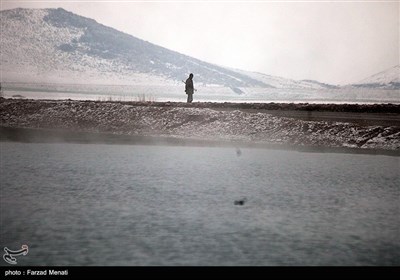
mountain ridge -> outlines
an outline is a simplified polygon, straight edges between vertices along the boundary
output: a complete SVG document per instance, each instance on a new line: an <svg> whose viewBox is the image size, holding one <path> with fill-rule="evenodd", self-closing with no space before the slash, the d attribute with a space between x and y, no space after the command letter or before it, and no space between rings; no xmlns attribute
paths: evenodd
<svg viewBox="0 0 400 280"><path fill-rule="evenodd" d="M400 65L395 65L397 66L392 67L363 79L357 83L351 84L351 86L359 88L367 88L390 89L400 89Z"/></svg>
<svg viewBox="0 0 400 280"><path fill-rule="evenodd" d="M313 89L330 88L334 86L317 82L299 81L258 73L232 69L206 62L200 60L151 43L104 25L92 19L81 16L60 8L56 9L18 9L0 11L3 33L1 44L3 78L10 80L29 80L43 82L41 79L46 81L89 80L104 82L141 84L177 84L187 77L188 73L194 72L197 83L212 86L221 86L230 88L236 93L241 93L240 88L252 87L267 88Z"/></svg>
<svg viewBox="0 0 400 280"><path fill-rule="evenodd" d="M79 16L60 8L56 9L18 9L1 11L2 21L6 39L3 43L7 44L17 33L12 31L31 29L25 24L33 24L39 32L27 32L9 44L10 46L2 46L2 50L10 57L9 61L2 61L6 65L13 58L19 58L19 62L33 66L39 70L38 72L43 72L43 65L28 62L33 59L26 54L22 56L14 51L20 47L30 49L32 57L44 58L45 63L49 60L43 52L47 53L60 61L55 61L51 70L69 70L83 72L102 72L117 73L120 77L138 74L145 74L167 80L172 78L177 82L196 69L196 77L199 82L206 81L210 84L219 84L229 86L254 86L269 87L261 82L228 70L155 45L130 35L98 23L92 19ZM25 43L28 37L31 43L39 40L44 48L40 51L37 45L33 48ZM59 32L63 33L59 37L53 36ZM46 43L44 39L53 41Z"/></svg>

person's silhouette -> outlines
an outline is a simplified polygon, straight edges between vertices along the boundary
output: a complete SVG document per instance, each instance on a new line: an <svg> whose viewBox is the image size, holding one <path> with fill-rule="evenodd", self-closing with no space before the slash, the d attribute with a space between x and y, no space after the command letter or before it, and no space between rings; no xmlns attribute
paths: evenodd
<svg viewBox="0 0 400 280"><path fill-rule="evenodd" d="M185 83L185 91L187 95L187 103L191 103L193 100L194 89L193 80L193 74L191 73Z"/></svg>

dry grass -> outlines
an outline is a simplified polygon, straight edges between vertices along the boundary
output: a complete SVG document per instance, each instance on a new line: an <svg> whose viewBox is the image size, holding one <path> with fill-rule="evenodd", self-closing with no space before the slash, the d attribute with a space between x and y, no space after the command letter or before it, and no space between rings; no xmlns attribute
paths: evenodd
<svg viewBox="0 0 400 280"><path fill-rule="evenodd" d="M138 96L137 94L136 101L141 102L155 102L156 100L156 99L153 95L139 94Z"/></svg>
<svg viewBox="0 0 400 280"><path fill-rule="evenodd" d="M156 98L153 95L139 94L135 97L131 95L115 96L113 96L111 95L97 98L96 101L107 102L156 102Z"/></svg>

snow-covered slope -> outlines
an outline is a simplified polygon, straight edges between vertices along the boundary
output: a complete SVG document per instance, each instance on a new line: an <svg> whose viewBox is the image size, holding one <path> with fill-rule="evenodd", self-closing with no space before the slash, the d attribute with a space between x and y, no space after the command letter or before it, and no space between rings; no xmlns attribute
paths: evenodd
<svg viewBox="0 0 400 280"><path fill-rule="evenodd" d="M335 113L329 114L334 119L307 120L279 115L271 114L263 110L248 111L236 110L219 110L215 108L200 107L158 106L139 104L130 104L115 102L50 101L41 102L29 100L23 102L11 99L0 99L0 127L23 128L34 128L55 129L59 131L70 131L111 133L121 135L137 135L171 137L178 139L228 141L233 144L237 141L244 143L272 144L298 146L341 147L361 148L400 151L400 128L389 124L383 125L365 122L353 121L340 122L335 120ZM336 117L340 116L342 112L337 112Z"/></svg>
<svg viewBox="0 0 400 280"><path fill-rule="evenodd" d="M224 68L189 57L167 49L163 48L100 24L93 20L76 15L63 9L46 9L42 10L22 9L1 11L2 36L1 45L2 58L1 62L4 79L19 80L28 78L32 82L40 80L68 82L71 78L83 80L88 80L112 83L118 81L133 83L160 84L175 82L185 79L190 72L196 73L196 81L201 83L214 84L230 87L247 87L252 86L269 87L262 82Z"/></svg>
<svg viewBox="0 0 400 280"><path fill-rule="evenodd" d="M310 80L303 80L299 81L291 79L284 78L276 76L273 76L257 72L253 72L240 70L236 69L232 69L232 70L242 74L253 78L271 86L275 88L282 89L332 89L337 88L336 86L322 83L316 81Z"/></svg>
<svg viewBox="0 0 400 280"><path fill-rule="evenodd" d="M229 88L236 93L242 93L241 88L272 88L311 89L328 88L323 84L306 81L298 81L256 73L230 69L212 64L172 51L102 25L91 19L74 14L63 9L19 9L0 11L2 37L0 41L2 81L10 82L53 83L117 84L152 85L171 85L182 84L181 80L186 78L190 72L195 73L196 83L205 86L214 85Z"/></svg>
<svg viewBox="0 0 400 280"><path fill-rule="evenodd" d="M352 86L357 87L374 88L389 89L400 89L400 65L398 65L391 68L364 79L357 83L352 85Z"/></svg>

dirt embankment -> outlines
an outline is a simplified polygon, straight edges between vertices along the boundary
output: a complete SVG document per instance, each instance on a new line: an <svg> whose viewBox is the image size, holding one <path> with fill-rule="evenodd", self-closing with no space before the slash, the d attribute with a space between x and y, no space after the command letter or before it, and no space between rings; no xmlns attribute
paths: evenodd
<svg viewBox="0 0 400 280"><path fill-rule="evenodd" d="M244 103L195 103L191 104L166 102L111 102L89 101L52 101L0 99L0 123L1 127L24 128L59 129L69 131L105 133L123 135L172 137L178 139L232 141L286 145L336 147L345 147L388 150L400 150L400 105L390 104L359 105L351 104L280 104L270 103L264 104Z"/></svg>
<svg viewBox="0 0 400 280"><path fill-rule="evenodd" d="M181 107L200 108L223 109L261 110L276 111L301 111L324 112L340 112L363 113L400 113L400 104L323 104L301 103L241 103L226 102L222 103L214 102L197 102L189 104L182 102L122 102L122 103L134 106L146 106L169 107Z"/></svg>

